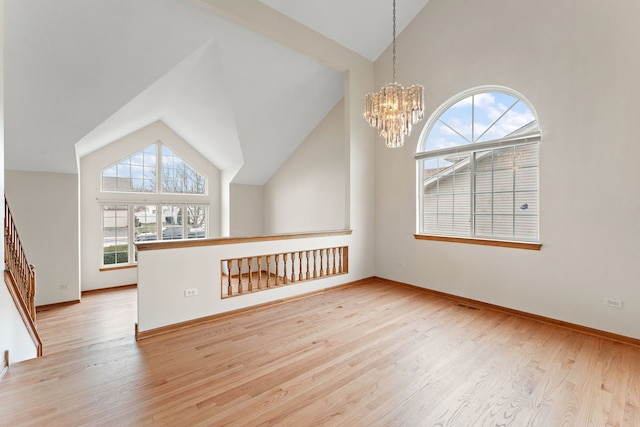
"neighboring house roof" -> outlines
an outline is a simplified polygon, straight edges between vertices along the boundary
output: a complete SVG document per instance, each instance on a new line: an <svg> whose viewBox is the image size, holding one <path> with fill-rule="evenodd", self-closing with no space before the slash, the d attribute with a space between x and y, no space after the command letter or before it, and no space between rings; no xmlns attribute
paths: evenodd
<svg viewBox="0 0 640 427"><path fill-rule="evenodd" d="M470 156L462 154L462 152L458 152L447 155L443 155L444 159L453 163L451 166L436 169L436 170L425 177L423 185L425 189L435 184L438 180L451 175L456 172L465 167L469 167L470 161ZM504 140L521 136L530 136L535 137L538 133L538 125L536 120L535 120L507 135ZM489 151L476 154L476 158L479 160L483 158L489 154ZM468 148L469 151L474 150L474 144L470 144L467 146L463 146L463 148Z"/></svg>

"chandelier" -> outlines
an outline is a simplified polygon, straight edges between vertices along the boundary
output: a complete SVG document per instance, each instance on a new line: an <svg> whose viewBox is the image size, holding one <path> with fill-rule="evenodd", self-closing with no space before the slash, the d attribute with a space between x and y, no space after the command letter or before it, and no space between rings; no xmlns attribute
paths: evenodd
<svg viewBox="0 0 640 427"><path fill-rule="evenodd" d="M389 83L383 87L378 92L365 94L365 109L364 116L370 126L377 128L378 134L384 138L387 147L395 149L404 145L404 137L410 135L412 126L421 120L424 116L424 89L422 85L414 85L405 89L396 80L396 0L393 0L393 83Z"/></svg>

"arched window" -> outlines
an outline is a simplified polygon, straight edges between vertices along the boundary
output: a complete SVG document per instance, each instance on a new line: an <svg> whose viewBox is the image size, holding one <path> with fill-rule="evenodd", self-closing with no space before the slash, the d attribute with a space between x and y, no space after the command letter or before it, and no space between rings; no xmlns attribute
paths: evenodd
<svg viewBox="0 0 640 427"><path fill-rule="evenodd" d="M482 87L467 91L449 100L436 111L425 125L416 155L418 174L419 234L530 242L539 241L539 195L538 191L540 130L534 109L522 96L509 89L501 87Z"/></svg>

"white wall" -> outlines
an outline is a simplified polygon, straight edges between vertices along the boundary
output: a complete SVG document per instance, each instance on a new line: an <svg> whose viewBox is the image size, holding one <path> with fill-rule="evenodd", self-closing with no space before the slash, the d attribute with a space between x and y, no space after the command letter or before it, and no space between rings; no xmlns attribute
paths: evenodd
<svg viewBox="0 0 640 427"><path fill-rule="evenodd" d="M5 285L0 285L0 358L4 358L4 352L9 351L10 363L32 358L37 357L37 350L31 339L8 290ZM4 165L4 0L0 0L0 164ZM0 189L4 190L4 166L0 171ZM1 246L0 253L4 254L4 245ZM4 222L4 209L1 214Z"/></svg>
<svg viewBox="0 0 640 427"><path fill-rule="evenodd" d="M3 282L0 286L0 360L4 359L4 351L9 350L9 360L10 364L37 357L37 349L32 340L5 284Z"/></svg>
<svg viewBox="0 0 640 427"><path fill-rule="evenodd" d="M36 269L36 305L43 305L67 301L75 301L80 299L79 272L78 206L77 190L79 176L72 174L14 171L5 171L5 191L18 231L29 261Z"/></svg>
<svg viewBox="0 0 640 427"><path fill-rule="evenodd" d="M258 185L230 184L230 236L260 236L264 234L264 186Z"/></svg>
<svg viewBox="0 0 640 427"><path fill-rule="evenodd" d="M362 57L349 51L288 19L284 19L276 12L258 1L230 2L223 0L200 0L202 4L225 17L274 40L333 66L345 73L344 128L336 135L345 149L333 159L346 162L348 172L345 179L343 227L353 229L352 235L327 239L325 246L334 242L349 245L349 274L284 288L257 293L224 301L224 310L324 288L372 276L374 272L374 207L373 166L374 160L373 133L362 117L362 103L366 92L373 90L373 65ZM253 248L270 252L288 249L290 243L270 247L270 243L259 247L240 245L223 252L208 252L210 248L188 248L177 254L167 250L141 252L138 271L138 297L139 331L153 329L170 323L188 320L210 314L221 309L216 300L220 287L220 264L215 258L254 255ZM199 287L198 297L184 298L184 286ZM300 240L292 240L296 247L300 249ZM175 276L182 270L189 277ZM300 209L299 205L290 209Z"/></svg>
<svg viewBox="0 0 640 427"><path fill-rule="evenodd" d="M415 240L416 168L412 155L416 150L421 123L403 149L387 150L378 139L376 153L376 275L387 278L640 339L640 243L640 193L634 185L640 181L639 148L635 122L640 112L636 89L640 68L640 26L636 25L640 10L639 2L604 2L593 0L578 2L539 1L461 0L432 0L398 38L398 82L405 84L424 83L427 117L448 98L467 89L486 84L503 85L522 93L537 110L543 135L540 152L540 237L543 244L541 252L471 245ZM376 81L379 86L389 79L390 49L376 63ZM624 299L623 310L602 306L604 296Z"/></svg>
<svg viewBox="0 0 640 427"><path fill-rule="evenodd" d="M220 171L203 157L178 135L162 122L157 121L80 159L81 239L81 276L82 290L99 289L137 283L137 273L135 268L100 271L102 255L102 236L100 203L109 201L122 202L158 202L160 197L156 194L124 193L100 193L102 169L160 140L202 173L208 178L208 194L204 196L182 195L163 195L162 200L186 203L188 202L209 204L209 214L208 237L220 237Z"/></svg>
<svg viewBox="0 0 640 427"><path fill-rule="evenodd" d="M195 0L203 7L253 31L338 69L345 74L345 126L342 138L345 143L344 161L347 162L345 217L345 227L353 230L350 242L350 270L358 278L371 276L374 272L374 250L375 246L374 225L374 151L373 144L374 133L362 117L364 95L374 89L374 71L372 62L313 31L281 15L258 0L248 0L240 2L230 2L226 0Z"/></svg>
<svg viewBox="0 0 640 427"><path fill-rule="evenodd" d="M345 138L345 117L344 100L341 100L287 160L283 164L264 186L265 201L264 216L264 226L265 234L272 234L345 229L346 176L347 170Z"/></svg>
<svg viewBox="0 0 640 427"><path fill-rule="evenodd" d="M352 236L343 235L275 241L267 241L239 244L203 246L173 249L145 250L139 252L138 283L138 330L142 332L172 324L278 300L320 290L355 280L353 274L340 275L283 286L241 296L222 299L221 260L278 253L344 246L348 245ZM184 290L197 288L197 296L185 297Z"/></svg>

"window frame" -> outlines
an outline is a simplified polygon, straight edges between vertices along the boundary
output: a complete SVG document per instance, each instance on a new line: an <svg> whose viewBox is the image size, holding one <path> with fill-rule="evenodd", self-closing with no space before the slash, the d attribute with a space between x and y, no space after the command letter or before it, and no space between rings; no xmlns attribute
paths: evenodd
<svg viewBox="0 0 640 427"><path fill-rule="evenodd" d="M540 160L539 156L542 136L537 113L529 101L519 93L507 87L493 85L476 87L462 92L450 98L436 109L425 124L421 133L414 158L416 162L416 189L417 193L416 218L416 232L413 236L418 240L427 240L453 242L536 250L540 250L540 193L539 183L540 173ZM538 208L537 217L537 239L531 239L515 236L513 238L497 236L484 236L475 234L476 196L474 169L472 163L476 162L476 154L484 151L503 148L523 146L528 144L536 144L537 152L537 184L536 188ZM533 126L527 130L527 125L523 126L523 133L480 142L472 142L467 144L426 151L424 148L434 127L445 113L456 104L472 96L479 95L485 93L499 93L515 98L524 104L534 116ZM453 154L464 154L469 156L470 194L471 204L469 210L470 226L469 235L452 232L438 232L425 230L424 209L424 183L425 179L424 160L434 159ZM472 114L475 107L471 104ZM514 186L514 204L516 191ZM500 121L502 116L493 123ZM473 124L474 115L471 119Z"/></svg>
<svg viewBox="0 0 640 427"><path fill-rule="evenodd" d="M159 170L156 184L157 186L157 193L165 195L174 195L205 196L208 192L208 177L190 163L186 161L184 157L171 147L159 141L156 143L157 149L157 170ZM173 171L172 174L175 178L179 169L176 167L169 167L165 168L165 156L164 147L171 153L170 157L177 158L184 166L186 168L196 175L196 183L198 180L198 176L202 178L203 182L203 192L172 191L170 190L165 190L165 187L175 186L178 181L168 179L169 171ZM177 161L172 160L172 164ZM165 183L165 178L169 182ZM184 181L182 186L186 185Z"/></svg>
<svg viewBox="0 0 640 427"><path fill-rule="evenodd" d="M109 201L105 200L100 202L101 220L100 226L101 240L101 255L100 271L127 268L132 268L137 266L137 257L135 233L136 231L136 223L135 208L142 206L156 206L156 236L162 236L164 227L162 215L162 206L176 206L182 209L182 213L186 211L188 207L197 206L204 209L204 218L205 232L203 237L183 238L180 240L188 240L208 238L208 234L210 218L210 203L181 201L182 202L164 201ZM128 255L127 262L108 264L104 263L105 252L104 251L104 228L105 218L104 214L107 206L116 207L127 207L127 235ZM182 224L182 236L188 236L190 232L187 220L183 219ZM152 241L175 240L177 239L164 239L160 238ZM140 240L145 243L150 241Z"/></svg>
<svg viewBox="0 0 640 427"><path fill-rule="evenodd" d="M131 231L131 225L130 210L126 203L121 203L117 202L109 203L105 202L100 204L100 229L101 259L100 266L103 268L111 266L114 268L120 268L131 264L131 241L130 237ZM127 222L127 236L126 240L127 248L127 262L117 262L117 255L118 251L112 251L115 255L115 262L111 264L105 264L104 260L107 253L105 250L106 247L105 242L105 226L106 218L105 213L111 211L118 212L118 210L123 211L125 207L127 212L126 216ZM117 235L112 246L117 247L118 245ZM116 222L118 217L116 213L113 217ZM113 208L108 210L107 207ZM119 251L123 253L125 251Z"/></svg>
<svg viewBox="0 0 640 427"><path fill-rule="evenodd" d="M136 208L155 206L155 226L154 241L162 241L165 227L165 219L162 215L162 207L171 206L177 207L178 215L182 217L181 224L172 224L172 226L180 225L182 227L180 235L182 240L188 240L190 234L188 214L190 207L197 207L204 210L204 234L195 229L192 239L200 239L209 237L211 204L208 198L209 186L208 176L203 173L172 147L157 139L154 143L147 144L99 170L100 183L99 192L108 196L104 199L99 199L101 245L99 269L103 271L137 267L136 232ZM105 264L105 214L107 206L116 207L127 207L127 262ZM129 163L129 167L135 166L143 169L148 166L144 163L145 153L151 146L155 154L155 162L149 162L155 166L154 189L151 191L138 191L119 188L118 166L123 163ZM194 182L197 189L199 180L202 179L202 192L181 192L165 191L164 181L165 177L163 159L165 146L173 159L171 164L176 164L176 157L185 168L191 170L185 176L195 174ZM105 188L105 172L112 168L116 168L115 183L115 189ZM143 164L132 163L132 158L139 153L143 155ZM170 176L175 176L180 167L172 167ZM130 169L128 177L123 177L133 181L134 177ZM117 229L116 231L114 249L117 249ZM117 262L119 252L114 251L114 258ZM142 179L146 179L144 173ZM175 236L169 238L174 240Z"/></svg>
<svg viewBox="0 0 640 427"><path fill-rule="evenodd" d="M139 149L103 168L99 171L100 177L100 193L130 194L151 195L175 195L186 196L203 197L208 195L209 185L209 178L197 168L189 162L177 151L160 140L158 140L153 143ZM152 145L155 150L155 176L154 189L151 191L130 191L119 189L105 189L104 180L104 172L112 167L116 167L124 161L130 159L139 152L143 152ZM165 176L163 162L163 147L165 147L176 157L180 159L185 166L190 169L196 174L202 177L203 181L203 193L197 193L164 191L164 182ZM145 165L134 165L143 167ZM121 178L116 175L116 179Z"/></svg>

